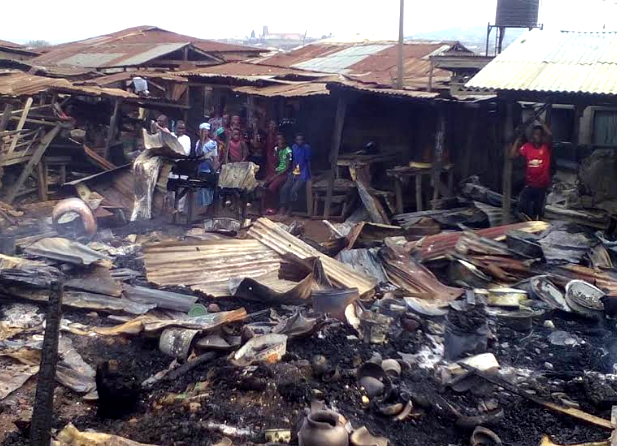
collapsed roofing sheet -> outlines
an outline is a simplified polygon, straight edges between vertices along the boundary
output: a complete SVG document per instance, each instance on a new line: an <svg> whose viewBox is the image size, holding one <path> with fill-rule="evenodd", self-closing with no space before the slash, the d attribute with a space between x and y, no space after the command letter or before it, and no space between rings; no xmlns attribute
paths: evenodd
<svg viewBox="0 0 617 446"><path fill-rule="evenodd" d="M617 94L617 32L546 31L535 29L520 37L475 76L466 84L466 88L488 90L503 90L566 93L580 93L610 95Z"/></svg>
<svg viewBox="0 0 617 446"><path fill-rule="evenodd" d="M183 285L196 289L215 296L230 295L229 285L231 280L243 279L247 277L258 277L278 272L281 264L281 258L277 253L256 240L229 239L223 240L188 242L167 242L148 245L144 248L147 280L160 286Z"/></svg>
<svg viewBox="0 0 617 446"><path fill-rule="evenodd" d="M278 225L266 218L259 218L248 232L248 235L258 240L269 248L282 256L291 255L299 258L305 260L312 258L320 258L325 272L333 284L343 288L358 288L360 295L368 296L372 295L377 284L377 280L359 272L348 266L318 251L299 239L290 234Z"/></svg>

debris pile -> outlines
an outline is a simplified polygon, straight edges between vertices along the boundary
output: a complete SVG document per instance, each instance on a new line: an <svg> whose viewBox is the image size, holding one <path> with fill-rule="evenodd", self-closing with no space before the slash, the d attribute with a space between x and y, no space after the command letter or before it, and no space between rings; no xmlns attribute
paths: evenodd
<svg viewBox="0 0 617 446"><path fill-rule="evenodd" d="M40 366L50 285L63 284L60 328L52 438L57 445L94 444L160 445L185 444L238 445L273 444L382 446L423 444L522 445L587 443L606 444L613 431L617 402L617 339L614 318L617 313L617 278L613 266L617 252L609 234L568 222L532 222L491 226L482 207L466 206L396 216L389 225L366 222L333 224L305 220L304 226L317 225L332 232L329 240L313 240L287 225L261 217L245 228L238 222L231 234L212 222L188 229L155 221L134 221L123 227L87 232L71 239L59 236L51 221L16 239L16 252L0 256L1 317L0 322L0 420L5 445L27 443L36 381Z"/></svg>

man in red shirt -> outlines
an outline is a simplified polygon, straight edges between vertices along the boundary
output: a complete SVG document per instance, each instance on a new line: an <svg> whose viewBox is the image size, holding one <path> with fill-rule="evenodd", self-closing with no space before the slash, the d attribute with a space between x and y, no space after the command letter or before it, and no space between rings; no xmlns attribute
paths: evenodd
<svg viewBox="0 0 617 446"><path fill-rule="evenodd" d="M530 141L520 147L520 137L515 143L512 148L511 157L524 156L526 163L526 175L525 180L526 186L521 194L519 202L519 210L532 219L536 220L542 218L544 211L545 199L547 191L551 184L551 167L552 133L550 129L544 121L540 120L541 125L535 126L533 129Z"/></svg>

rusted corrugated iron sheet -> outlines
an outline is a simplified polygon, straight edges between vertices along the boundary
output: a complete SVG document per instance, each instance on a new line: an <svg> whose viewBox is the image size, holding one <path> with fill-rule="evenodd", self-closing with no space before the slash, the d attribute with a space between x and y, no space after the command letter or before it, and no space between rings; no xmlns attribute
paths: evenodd
<svg viewBox="0 0 617 446"><path fill-rule="evenodd" d="M232 89L234 92L256 96L269 97L297 97L320 96L325 96L329 95L329 91L326 87L326 83L306 82L298 82L296 83L289 83L278 85L273 85L261 88L252 86L238 87Z"/></svg>
<svg viewBox="0 0 617 446"><path fill-rule="evenodd" d="M426 261L442 257L449 252L454 250L457 243L464 233L462 232L448 232L426 237L419 241L407 244L407 250L417 255L421 261ZM495 227L473 231L477 235L495 240L503 238L508 231L516 230L533 233L542 232L550 226L547 222L536 221L528 222Z"/></svg>
<svg viewBox="0 0 617 446"><path fill-rule="evenodd" d="M278 225L266 218L259 218L248 232L249 235L277 253L282 256L291 255L303 260L317 257L321 259L324 270L331 281L335 285L342 288L357 288L362 296L368 297L372 295L377 284L376 280L364 274L359 273L350 267L318 251L299 239L290 234Z"/></svg>
<svg viewBox="0 0 617 446"><path fill-rule="evenodd" d="M175 33L151 26L140 26L75 42L68 43L45 48L42 56L33 59L33 63L41 65L67 65L87 67L106 67L137 66L190 45L197 51L209 54L215 58L226 53L234 54L241 53L258 55L262 50L254 48L209 41Z"/></svg>
<svg viewBox="0 0 617 446"><path fill-rule="evenodd" d="M273 66L256 63L242 62L235 62L188 70L175 73L182 76L210 77L216 75L223 76L228 76L251 77L257 76L262 77L279 77L283 76L296 75L304 77L323 77L325 73L316 73L299 69Z"/></svg>
<svg viewBox="0 0 617 446"><path fill-rule="evenodd" d="M617 95L617 32L587 32L543 30L535 29L520 37L468 82L465 87L472 89L490 90L593 94L610 95Z"/></svg>
<svg viewBox="0 0 617 446"><path fill-rule="evenodd" d="M139 96L123 90L115 88L103 88L96 86L78 86L65 79L43 77L20 72L15 73L0 74L0 96L8 96L13 97L28 96L47 91L55 91L79 94L90 96L103 96L139 99Z"/></svg>
<svg viewBox="0 0 617 446"><path fill-rule="evenodd" d="M88 82L88 84L95 84L103 87L111 85L119 82L130 81L135 77L141 77L145 79L156 79L178 83L186 83L189 81L184 77L167 72L159 72L147 70L139 70L135 71L123 72L99 77ZM86 83L82 84L86 86Z"/></svg>
<svg viewBox="0 0 617 446"><path fill-rule="evenodd" d="M216 296L230 295L230 280L241 280L248 277L256 278L271 275L277 275L281 264L281 257L273 250L256 240L229 239L223 240L188 242L170 242L148 245L144 248L146 273L147 279L160 286L183 285Z"/></svg>
<svg viewBox="0 0 617 446"><path fill-rule="evenodd" d="M362 83L380 85L391 87L394 83L396 75L397 57L397 44L393 42L355 42L353 43L319 43L311 44L296 50L260 59L260 64L320 72L342 74L349 78ZM404 47L404 84L406 88L417 89L417 85L420 79L424 88L427 86L431 68L430 56L453 52L469 54L472 52L457 42L408 41ZM435 82L440 78L450 79L449 72L436 68L433 73Z"/></svg>

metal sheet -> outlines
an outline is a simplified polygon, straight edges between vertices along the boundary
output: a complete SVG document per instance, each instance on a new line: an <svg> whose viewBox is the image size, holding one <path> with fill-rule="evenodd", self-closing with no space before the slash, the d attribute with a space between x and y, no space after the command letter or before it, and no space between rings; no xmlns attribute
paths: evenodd
<svg viewBox="0 0 617 446"><path fill-rule="evenodd" d="M243 279L247 277L258 277L273 273L278 274L282 260L276 252L256 240L229 239L223 240L187 242L170 242L148 245L144 246L144 257L147 280L159 286L182 285L189 286L194 289L216 296L230 296L229 283L232 279Z"/></svg>
<svg viewBox="0 0 617 446"><path fill-rule="evenodd" d="M47 258L63 262L79 265L102 264L111 264L112 259L80 243L58 237L53 238L46 238L36 242L24 250L28 254L39 257Z"/></svg>
<svg viewBox="0 0 617 446"><path fill-rule="evenodd" d="M610 95L617 94L617 32L544 31L536 29L525 34L519 38L468 82L465 87L472 89L489 90L501 90L595 94Z"/></svg>
<svg viewBox="0 0 617 446"><path fill-rule="evenodd" d="M320 258L324 270L329 278L337 287L344 288L358 288L361 296L367 297L372 295L377 284L376 280L364 274L359 273L352 268L318 251L299 239L290 234L275 223L265 218L259 218L248 232L248 235L261 242L261 243L282 256L289 255L293 256L305 261L308 259L316 257Z"/></svg>

